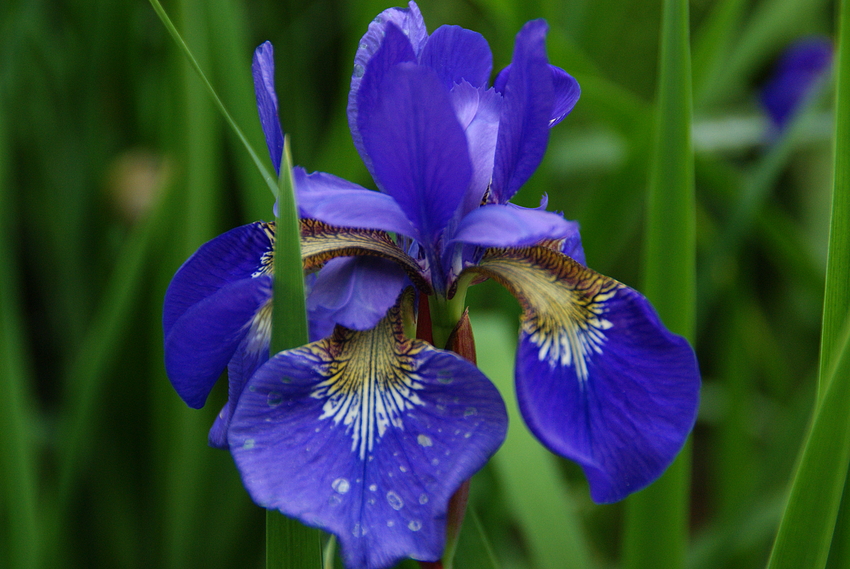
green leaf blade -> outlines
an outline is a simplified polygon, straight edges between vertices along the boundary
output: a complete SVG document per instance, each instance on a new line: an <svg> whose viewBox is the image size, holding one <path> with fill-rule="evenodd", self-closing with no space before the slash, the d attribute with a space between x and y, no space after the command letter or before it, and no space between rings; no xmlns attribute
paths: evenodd
<svg viewBox="0 0 850 569"><path fill-rule="evenodd" d="M691 135L692 127L692 99L688 2L683 0L665 0L662 17L660 68L657 96L655 146L651 164L646 235L643 292L655 306L662 320L670 330L693 340L695 328L696 248L694 177L694 165ZM626 521L624 543L624 568L635 569L657 567L676 568L684 566L686 560L690 451L688 445L663 476L650 487L629 498L626 503Z"/></svg>

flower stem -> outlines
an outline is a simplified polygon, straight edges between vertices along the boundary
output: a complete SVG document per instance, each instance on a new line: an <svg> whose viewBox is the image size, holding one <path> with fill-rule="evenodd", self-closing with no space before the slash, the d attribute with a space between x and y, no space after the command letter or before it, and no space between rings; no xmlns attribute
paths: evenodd
<svg viewBox="0 0 850 569"><path fill-rule="evenodd" d="M430 315L432 324L433 344L439 348L446 348L447 344L452 333L464 314L466 293L469 285L472 281L473 275L462 276L457 282L455 293L450 300L437 294L429 299Z"/></svg>

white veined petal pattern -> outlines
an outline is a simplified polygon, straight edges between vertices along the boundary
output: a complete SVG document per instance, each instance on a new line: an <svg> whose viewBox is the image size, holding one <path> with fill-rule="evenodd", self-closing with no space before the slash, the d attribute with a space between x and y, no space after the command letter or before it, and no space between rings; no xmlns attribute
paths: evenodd
<svg viewBox="0 0 850 569"><path fill-rule="evenodd" d="M403 419L405 412L424 404L416 392L423 387L416 372L417 364L416 356L426 345L417 340L400 340L400 331L391 319L384 319L372 331L356 332L339 327L332 340L316 343L311 351L326 379L318 384L311 393L311 397L324 400L320 419L332 420L335 425L342 424L352 439L351 449L364 461L373 449L375 444L386 432L389 427L404 429Z"/></svg>

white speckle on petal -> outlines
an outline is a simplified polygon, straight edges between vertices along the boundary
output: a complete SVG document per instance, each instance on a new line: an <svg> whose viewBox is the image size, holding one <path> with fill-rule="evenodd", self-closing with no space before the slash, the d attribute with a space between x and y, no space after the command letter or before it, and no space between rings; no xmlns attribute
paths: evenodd
<svg viewBox="0 0 850 569"><path fill-rule="evenodd" d="M332 488L340 494L344 494L348 492L350 488L350 482L345 478L337 478L332 483Z"/></svg>

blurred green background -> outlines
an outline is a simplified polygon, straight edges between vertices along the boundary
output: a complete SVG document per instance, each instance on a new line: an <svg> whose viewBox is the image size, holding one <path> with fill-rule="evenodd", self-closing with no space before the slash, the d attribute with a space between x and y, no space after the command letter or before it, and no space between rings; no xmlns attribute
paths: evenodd
<svg viewBox="0 0 850 569"><path fill-rule="evenodd" d="M206 433L227 394L221 381L203 411L189 410L172 390L162 365L161 307L165 288L177 268L200 244L235 225L271 217L272 198L239 142L223 121L149 5L142 0L4 0L0 10L0 567L261 567L264 552L264 514L245 494L229 454L206 447ZM698 354L704 379L701 411L694 433L689 568L763 567L778 524L787 487L814 402L832 171L832 97L828 82L781 137L769 141L757 94L781 51L793 40L812 35L834 36L834 3L820 0L695 0L690 3L696 162L698 271ZM580 222L589 266L633 286L639 286L645 201L651 145L661 3L642 0L423 0L419 5L430 30L453 23L482 32L493 49L496 71L509 62L515 33L527 19L547 18L549 60L576 76L583 95L570 117L552 131L547 158L515 201L531 207L547 192L550 207ZM374 187L351 142L345 110L354 51L369 22L391 3L368 1L171 0L164 4L222 98L257 149L265 153L249 74L253 48L267 38L275 45L281 120L291 138L295 163ZM480 524L503 568L617 567L621 552L622 505L594 506L579 468L547 454L516 419L505 447L473 481L471 507L459 554L458 568L479 564ZM512 357L519 308L512 297L491 282L469 292L481 365L511 400Z"/></svg>

